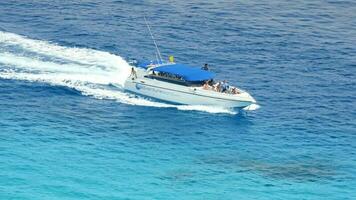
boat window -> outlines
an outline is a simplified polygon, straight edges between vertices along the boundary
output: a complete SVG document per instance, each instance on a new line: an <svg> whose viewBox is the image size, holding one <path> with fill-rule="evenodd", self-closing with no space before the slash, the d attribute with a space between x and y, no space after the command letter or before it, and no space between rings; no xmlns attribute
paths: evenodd
<svg viewBox="0 0 356 200"><path fill-rule="evenodd" d="M162 76L159 76L151 74L152 75L149 75L145 76L145 77L158 80L162 81L176 84L180 85L184 85L187 86L187 82L186 82L182 80L174 79Z"/></svg>
<svg viewBox="0 0 356 200"><path fill-rule="evenodd" d="M177 75L162 72L158 72L152 71L149 75L145 76L145 77L159 80L171 83L187 86L193 86L198 87L202 86L204 82L201 81L193 82L186 81L181 77Z"/></svg>

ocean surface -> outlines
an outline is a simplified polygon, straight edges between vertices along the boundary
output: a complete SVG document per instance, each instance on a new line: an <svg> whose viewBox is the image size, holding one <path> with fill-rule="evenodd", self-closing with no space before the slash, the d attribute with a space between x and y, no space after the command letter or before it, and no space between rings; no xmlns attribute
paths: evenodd
<svg viewBox="0 0 356 200"><path fill-rule="evenodd" d="M356 199L356 2L351 0L247 1L185 1L171 0L131 1L109 0L63 1L1 0L0 5L0 199L59 199L160 199L164 200L175 199L264 199L268 200L305 199ZM257 100L260 108L249 112L213 107L173 105L133 95L114 87L112 83L123 84L129 73L128 57L142 60L155 58L155 50L142 16L147 17L164 58L174 55L177 62L199 66L208 63L217 76L250 92Z"/></svg>

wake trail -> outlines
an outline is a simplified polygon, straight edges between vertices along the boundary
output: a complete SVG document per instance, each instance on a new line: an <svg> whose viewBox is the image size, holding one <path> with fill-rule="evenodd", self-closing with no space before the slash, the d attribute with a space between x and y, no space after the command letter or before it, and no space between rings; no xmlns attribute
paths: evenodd
<svg viewBox="0 0 356 200"><path fill-rule="evenodd" d="M175 108L181 110L194 110L212 113L221 113L236 114L236 112L227 108L223 108L206 106L180 105L176 105L158 102L131 94L123 91L124 82L129 76L131 67L122 57L106 52L86 48L66 47L45 41L32 39L17 34L0 31L0 78L7 79L13 79L47 83L53 85L64 86L78 90L81 94L93 97L99 99L110 99L118 102L132 105L168 108ZM122 88L116 88L111 86L111 84L120 85Z"/></svg>

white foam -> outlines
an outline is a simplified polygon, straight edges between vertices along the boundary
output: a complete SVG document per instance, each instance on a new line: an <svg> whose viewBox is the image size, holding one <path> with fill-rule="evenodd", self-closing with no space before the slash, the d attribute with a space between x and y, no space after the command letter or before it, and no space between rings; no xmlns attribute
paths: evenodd
<svg viewBox="0 0 356 200"><path fill-rule="evenodd" d="M252 104L248 106L243 109L243 110L248 111L252 111L256 110L260 108L260 105L256 104Z"/></svg>
<svg viewBox="0 0 356 200"><path fill-rule="evenodd" d="M166 108L175 108L181 110L190 110L207 112L212 113L221 113L236 114L236 112L227 108L191 105L175 105L153 101L145 98L136 96L114 87L109 86L112 83L123 85L130 73L130 66L124 59L119 56L96 50L81 48L64 47L44 41L30 39L16 34L3 32L0 31L0 62L6 69L0 69L0 78L7 79L14 79L41 82L44 82L53 85L65 86L80 91L83 95L87 95L99 99L110 99L118 102L132 105L147 106ZM2 46L8 48L15 47L22 50L19 52L6 52ZM44 56L54 59L45 60L40 59Z"/></svg>
<svg viewBox="0 0 356 200"><path fill-rule="evenodd" d="M52 72L52 73L59 72L73 73L80 74L98 74L105 75L104 71L95 69L95 66L84 66L76 64L61 64L52 62L48 62L42 61L38 59L21 56L13 55L15 54L5 53L0 53L0 63L2 63L6 65L10 65L14 67L19 68L30 70L38 70Z"/></svg>
<svg viewBox="0 0 356 200"><path fill-rule="evenodd" d="M4 54L0 56L6 62L13 62L18 67L33 67L40 68L38 67L46 68L50 67L57 72L69 68L70 73L76 72L79 70L85 70L91 73L106 73L115 78L113 82L123 85L130 72L130 66L122 57L105 52L91 49L71 47L71 48L61 46L44 41L31 39L15 34L0 31L0 45L9 46L15 46L24 50L20 54L33 53L48 56L53 58L53 60L60 59L67 62L72 60L72 64L68 65L59 65L55 63L44 63L33 58L32 56L28 58L17 56L19 58L14 58L15 55L11 55L10 53L2 52Z"/></svg>
<svg viewBox="0 0 356 200"><path fill-rule="evenodd" d="M118 66L128 66L128 64L122 57L111 54L107 52L100 51L91 49L71 47L71 48L66 47L57 45L46 41L30 39L24 36L19 35L12 33L4 32L0 31L0 43L5 46L14 45L22 48L27 51L54 57L66 60L69 60L83 64L90 65L104 66L103 70L112 70L118 69Z"/></svg>

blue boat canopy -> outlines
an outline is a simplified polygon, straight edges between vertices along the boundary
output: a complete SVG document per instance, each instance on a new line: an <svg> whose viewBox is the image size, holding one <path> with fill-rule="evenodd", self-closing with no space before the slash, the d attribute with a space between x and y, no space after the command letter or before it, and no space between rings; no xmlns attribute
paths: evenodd
<svg viewBox="0 0 356 200"><path fill-rule="evenodd" d="M195 67L191 67L186 65L180 64L172 64L170 65L166 65L154 68L153 71L167 73L179 76L183 78L184 80L193 82L198 81L203 81L213 79L215 76L215 74L209 71L203 70L199 68Z"/></svg>

